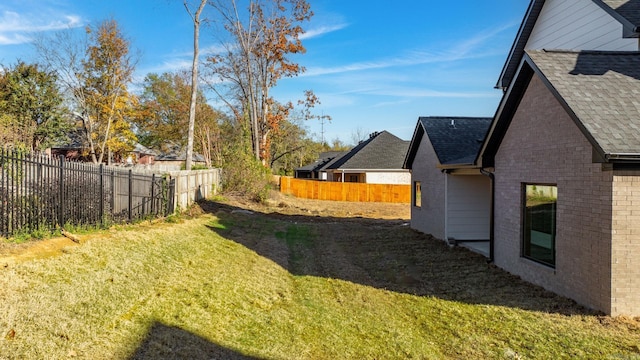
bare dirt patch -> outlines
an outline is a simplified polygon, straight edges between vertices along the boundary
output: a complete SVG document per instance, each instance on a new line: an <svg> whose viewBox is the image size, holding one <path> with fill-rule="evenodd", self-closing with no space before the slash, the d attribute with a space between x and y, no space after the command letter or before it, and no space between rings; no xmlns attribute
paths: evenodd
<svg viewBox="0 0 640 360"><path fill-rule="evenodd" d="M275 191L270 194L270 198L264 204L260 204L238 197L229 196L226 202L232 205L267 213L277 213L289 215L313 216L335 218L358 218L379 219L392 220L390 219L406 220L410 219L410 204L388 203L364 202L353 202L333 201L313 200L284 195Z"/></svg>

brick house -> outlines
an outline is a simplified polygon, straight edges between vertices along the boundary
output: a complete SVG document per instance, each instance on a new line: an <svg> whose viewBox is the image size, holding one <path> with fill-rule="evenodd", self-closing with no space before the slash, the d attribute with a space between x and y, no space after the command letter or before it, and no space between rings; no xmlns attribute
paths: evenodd
<svg viewBox="0 0 640 360"><path fill-rule="evenodd" d="M474 168L491 177L491 217L489 258L498 266L528 281L575 300L581 304L614 316L621 315L640 316L640 0L532 0L502 70L496 88L501 89L504 94L473 166L452 163L451 172ZM416 177L425 177L421 192L428 187L442 188L434 178L443 165L423 140L410 164ZM433 230L421 214L412 212L412 226L422 231L449 236L447 232ZM446 213L446 202L429 192L427 200L439 204L431 213Z"/></svg>
<svg viewBox="0 0 640 360"><path fill-rule="evenodd" d="M640 59L639 46L640 2L613 0L532 0L497 85L505 91L477 163L494 175L493 251L490 256L498 266L531 282L611 315L640 315L640 178Z"/></svg>

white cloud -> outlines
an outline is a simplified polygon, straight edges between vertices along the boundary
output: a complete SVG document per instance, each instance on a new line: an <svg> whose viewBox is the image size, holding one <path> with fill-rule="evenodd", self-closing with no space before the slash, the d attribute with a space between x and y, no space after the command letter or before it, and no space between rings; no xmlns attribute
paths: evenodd
<svg viewBox="0 0 640 360"><path fill-rule="evenodd" d="M412 50L407 52L401 56L376 61L362 62L342 65L334 67L310 67L300 76L317 76L350 72L379 69L403 66L423 65L433 63L441 63L473 59L482 57L494 54L489 51L484 50L483 47L492 39L504 31L515 25L507 23L506 25L480 32L475 36L456 43L447 49L435 51L433 50Z"/></svg>
<svg viewBox="0 0 640 360"><path fill-rule="evenodd" d="M301 41L302 40L309 39L321 36L325 34L340 30L348 26L348 24L337 24L335 25L327 25L314 28L308 30L299 37Z"/></svg>
<svg viewBox="0 0 640 360"><path fill-rule="evenodd" d="M79 27L83 25L81 17L74 15L56 15L49 11L42 11L38 13L27 13L21 14L17 12L5 10L0 15L0 45L20 44L30 42L33 38L28 34Z"/></svg>

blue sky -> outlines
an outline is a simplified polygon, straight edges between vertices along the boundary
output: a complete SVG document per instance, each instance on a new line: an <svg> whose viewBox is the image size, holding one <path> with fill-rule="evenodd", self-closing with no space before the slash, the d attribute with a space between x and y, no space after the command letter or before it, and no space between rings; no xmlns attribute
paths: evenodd
<svg viewBox="0 0 640 360"><path fill-rule="evenodd" d="M493 88L530 0L453 1L405 0L394 2L387 0L308 0L315 15L304 27L307 31L303 43L307 49L307 53L294 58L308 70L299 77L282 80L272 94L281 102L302 100L304 90L313 90L322 102L314 112L331 116L333 121L324 125L324 136L327 141L337 138L351 144L355 134L386 130L406 140L410 141L418 116L493 116L502 93ZM189 65L192 48L192 23L179 0L1 0L0 5L0 64L12 65L19 59L29 61L33 59L33 49L29 42L39 33L72 27L81 31L83 27L113 17L141 55L137 68L137 79L143 79L146 73L172 71ZM216 49L217 40L212 28L202 28L201 48ZM318 121L308 121L304 124L316 140L320 139L321 127Z"/></svg>

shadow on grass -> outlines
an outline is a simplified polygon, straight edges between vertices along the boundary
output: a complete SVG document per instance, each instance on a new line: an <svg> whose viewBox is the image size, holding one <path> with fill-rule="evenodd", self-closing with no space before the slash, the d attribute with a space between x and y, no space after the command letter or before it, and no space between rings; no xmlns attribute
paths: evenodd
<svg viewBox="0 0 640 360"><path fill-rule="evenodd" d="M208 201L200 204L204 211L214 214L218 220L208 228L223 237L236 242L277 263L294 275L334 278L372 287L420 296L433 296L441 299L466 303L504 306L528 310L567 315L582 314L599 314L576 304L573 300L562 297L526 282L486 262L486 258L467 249L459 247L450 248L444 242L413 230L402 220L390 220L293 215L274 213L249 212L244 209L221 203Z"/></svg>
<svg viewBox="0 0 640 360"><path fill-rule="evenodd" d="M148 332L147 336L134 353L128 360L165 359L185 359L202 360L214 359L247 360L256 359L223 347L213 343L199 336L179 328L159 323L155 323Z"/></svg>

